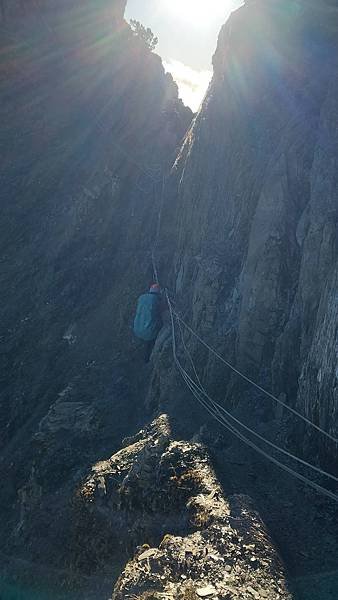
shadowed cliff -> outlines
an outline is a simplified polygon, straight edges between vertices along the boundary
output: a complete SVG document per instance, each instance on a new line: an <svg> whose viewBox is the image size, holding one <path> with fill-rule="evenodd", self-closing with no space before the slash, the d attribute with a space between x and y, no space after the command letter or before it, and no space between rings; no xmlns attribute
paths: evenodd
<svg viewBox="0 0 338 600"><path fill-rule="evenodd" d="M159 57L151 53L142 41L133 35L123 16L125 2L46 3L39 11L36 2L4 5L1 33L0 94L1 99L2 191L0 250L1 260L1 382L0 423L1 471L4 482L0 495L3 530L0 544L23 548L24 539L32 559L44 548L63 562L61 538L52 549L50 542L52 535L49 513L52 501L62 513L68 499L73 477L106 452L111 452L136 425L143 410L138 388L130 373L135 354L130 327L136 297L152 277L150 269L151 240L156 223L158 195L162 185L162 174L169 166L190 122L192 113L178 99L177 87L170 75L166 75ZM45 522L46 546L41 537L41 522Z"/></svg>
<svg viewBox="0 0 338 600"><path fill-rule="evenodd" d="M1 325L0 472L1 549L12 558L29 560L22 571L28 573L33 562L40 569L54 565L69 584L69 565L80 572L85 530L71 546L69 536L73 524L74 493L87 479L90 466L116 452L123 437L134 432L162 409L170 415L176 436L193 436L197 430L218 458L218 472L223 484L265 498L266 489L250 479L250 466L229 435L222 433L187 392L174 367L171 350L171 327L167 321L155 347L152 365L145 369L130 330L136 299L153 277L151 259L160 204L164 200L156 259L162 284L168 285L178 311L208 343L231 362L333 435L337 435L337 300L338 118L337 5L332 3L253 0L233 14L221 31L214 59L214 76L200 111L191 124L192 114L178 98L177 87L156 56L133 34L123 18L125 2L48 2L42 8L35 2L1 2L0 78L2 166L1 171ZM185 340L204 384L213 396L255 428L304 455L328 464L335 459L335 450L235 378L188 334ZM276 534L281 526L279 489L267 502ZM223 460L227 451L230 465L234 453L248 468L243 477ZM289 494L302 506L306 504L302 492ZM268 485L276 476L258 467ZM297 521L290 506L288 535ZM105 567L117 552L108 545ZM178 340L178 352L183 359L183 341Z"/></svg>

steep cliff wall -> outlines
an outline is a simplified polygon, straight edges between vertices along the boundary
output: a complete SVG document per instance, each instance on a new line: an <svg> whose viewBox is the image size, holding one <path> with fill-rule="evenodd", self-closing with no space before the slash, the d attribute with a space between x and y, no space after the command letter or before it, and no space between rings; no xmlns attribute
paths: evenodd
<svg viewBox="0 0 338 600"><path fill-rule="evenodd" d="M338 64L337 59L337 10L313 3L267 2L256 0L239 9L222 29L214 59L214 76L203 105L188 135L176 163L176 171L169 183L177 192L176 212L171 220L172 201L164 215L163 236L168 222L172 224L165 242L175 256L172 285L180 311L198 332L222 354L277 394L285 393L286 401L337 436L337 422L334 417L337 400L337 379L334 365L337 357L337 332L335 326L337 307L336 291L338 199L337 162L338 158L337 99ZM227 395L230 403L242 398L251 403L255 396L191 339L190 347L209 386L222 398Z"/></svg>
<svg viewBox="0 0 338 600"><path fill-rule="evenodd" d="M162 171L167 169L190 122L192 113L178 100L177 85L165 73L159 57L151 53L133 34L123 19L124 2L45 3L39 11L37 3L19 3L28 10L15 12L13 4L1 33L0 95L2 132L1 205L1 386L0 421L1 475L5 483L0 493L2 531L0 543L23 548L26 522L31 519L32 511L46 508L48 495L58 492L61 504L67 503L73 475L114 447L136 424L142 408L137 387L131 376L130 364L135 365L135 353L130 332L131 317L137 296L151 280L151 242L156 226L158 195L162 185ZM42 547L35 529L31 557Z"/></svg>
<svg viewBox="0 0 338 600"><path fill-rule="evenodd" d="M145 370L129 331L136 297L152 278L151 255L162 192L163 173L166 177L157 262L162 282L168 285L181 315L223 355L337 436L337 162L338 158L336 6L328 3L253 0L234 14L221 32L214 60L214 76L203 105L181 145L192 115L177 98L177 88L160 63L131 33L123 18L124 2L16 3L2 2L0 90L3 156L1 186L3 196L0 243L2 300L0 435L1 454L0 473L1 546L9 554L65 569L69 564L69 541L74 493L93 462L112 455L124 436L149 419L149 414L164 407L181 435L194 434L203 424L205 437L219 439L204 412L196 406L175 372L171 353L170 326L165 326L155 347L153 368ZM248 421L289 439L295 423L281 427L271 403L244 386L188 335L185 339L207 388L226 405L237 406ZM296 429L296 445L309 455L309 440ZM333 448L321 446L327 457ZM222 438L221 448L232 442Z"/></svg>

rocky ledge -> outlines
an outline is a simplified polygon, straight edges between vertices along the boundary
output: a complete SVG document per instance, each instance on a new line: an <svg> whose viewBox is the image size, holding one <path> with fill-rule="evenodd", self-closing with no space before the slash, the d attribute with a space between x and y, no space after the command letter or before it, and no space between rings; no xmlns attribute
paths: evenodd
<svg viewBox="0 0 338 600"><path fill-rule="evenodd" d="M172 440L168 416L162 415L134 437L126 440L123 448L109 459L93 466L91 473L77 491L74 505L75 513L73 537L75 554L82 557L82 566L94 562L101 572L108 572L117 556L127 553L131 556L117 582L112 596L113 600L142 599L152 600L167 599L197 600L203 598L223 600L248 599L291 600L282 563L265 527L247 496L225 497L213 470L206 449L196 440L186 442ZM94 543L92 536L93 526L96 534Z"/></svg>

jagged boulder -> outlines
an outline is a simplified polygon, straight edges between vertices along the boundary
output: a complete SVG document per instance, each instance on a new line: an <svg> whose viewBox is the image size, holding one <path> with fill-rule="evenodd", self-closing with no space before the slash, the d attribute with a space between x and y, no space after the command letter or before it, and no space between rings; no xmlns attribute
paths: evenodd
<svg viewBox="0 0 338 600"><path fill-rule="evenodd" d="M127 564L116 585L113 595L113 600L125 600L129 598L165 598L169 600L206 598L290 600L282 564L265 528L251 504L250 499L244 496L232 496L226 499L217 480L205 448L198 442L173 441L168 417L162 414L149 426L125 442L124 447L107 461L97 463L79 489L74 502L74 528L72 535L74 544L69 555L79 558L78 566L107 573L109 562L126 550L134 557Z"/></svg>

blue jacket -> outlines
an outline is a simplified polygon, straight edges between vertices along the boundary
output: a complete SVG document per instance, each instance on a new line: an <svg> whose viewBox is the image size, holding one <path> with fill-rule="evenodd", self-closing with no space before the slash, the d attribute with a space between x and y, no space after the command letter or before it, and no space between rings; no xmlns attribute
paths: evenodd
<svg viewBox="0 0 338 600"><path fill-rule="evenodd" d="M147 292L140 297L138 301L134 323L134 332L135 336L145 341L150 341L155 339L163 325L161 315L162 302L160 294Z"/></svg>

